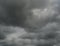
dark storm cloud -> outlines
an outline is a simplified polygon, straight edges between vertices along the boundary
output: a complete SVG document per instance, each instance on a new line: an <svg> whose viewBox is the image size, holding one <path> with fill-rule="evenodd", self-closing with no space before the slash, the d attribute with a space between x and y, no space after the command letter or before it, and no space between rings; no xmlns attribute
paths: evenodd
<svg viewBox="0 0 60 46"><path fill-rule="evenodd" d="M58 0L0 0L0 24L1 22L0 29L0 46L51 46L56 45L54 44L58 42L57 39L59 39L59 34L56 34L60 32L59 29L60 31L60 21L59 23L60 17L60 9L59 11L60 7L59 3L60 1ZM8 25L10 26L5 26ZM23 27L25 28L20 28Z"/></svg>

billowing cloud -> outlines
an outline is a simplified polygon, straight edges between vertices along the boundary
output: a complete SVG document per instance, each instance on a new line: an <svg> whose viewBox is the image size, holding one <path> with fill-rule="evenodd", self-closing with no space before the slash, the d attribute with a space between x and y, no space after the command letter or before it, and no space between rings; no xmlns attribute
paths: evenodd
<svg viewBox="0 0 60 46"><path fill-rule="evenodd" d="M60 7L60 3L59 5L60 1L58 0L6 0L6 3L4 0L0 0L1 4L0 2L0 21L1 19L0 24L1 22L0 27L0 46L59 46L60 42L60 9L59 11Z"/></svg>

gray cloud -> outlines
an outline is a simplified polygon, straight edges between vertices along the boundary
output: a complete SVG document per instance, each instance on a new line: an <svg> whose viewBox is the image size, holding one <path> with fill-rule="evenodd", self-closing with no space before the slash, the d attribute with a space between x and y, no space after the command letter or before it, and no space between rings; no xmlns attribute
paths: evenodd
<svg viewBox="0 0 60 46"><path fill-rule="evenodd" d="M59 22L60 18L60 9L59 11L60 8L60 4L59 6L60 1L58 0L16 0L18 1L14 0L9 0L3 1L5 0L0 0L0 46L55 46L53 45L59 46L60 40L60 20Z"/></svg>

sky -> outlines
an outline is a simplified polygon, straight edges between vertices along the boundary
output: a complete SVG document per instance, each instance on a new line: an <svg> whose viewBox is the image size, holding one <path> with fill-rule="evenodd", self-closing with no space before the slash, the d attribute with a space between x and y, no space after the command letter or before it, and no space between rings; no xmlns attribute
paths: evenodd
<svg viewBox="0 0 60 46"><path fill-rule="evenodd" d="M60 1L60 0L6 0L6 1L4 0L0 0L0 46L60 46L60 3L59 5Z"/></svg>

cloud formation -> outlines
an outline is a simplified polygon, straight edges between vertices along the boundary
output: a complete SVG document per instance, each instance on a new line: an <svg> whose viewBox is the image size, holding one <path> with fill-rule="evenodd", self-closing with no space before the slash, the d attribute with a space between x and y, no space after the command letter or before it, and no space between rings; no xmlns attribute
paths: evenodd
<svg viewBox="0 0 60 46"><path fill-rule="evenodd" d="M58 0L9 0L3 1L5 0L0 0L1 4L0 2L0 46L60 46L59 43L60 45L60 20L59 22L60 18L60 9L59 11L60 7L60 3L59 5L60 1Z"/></svg>

